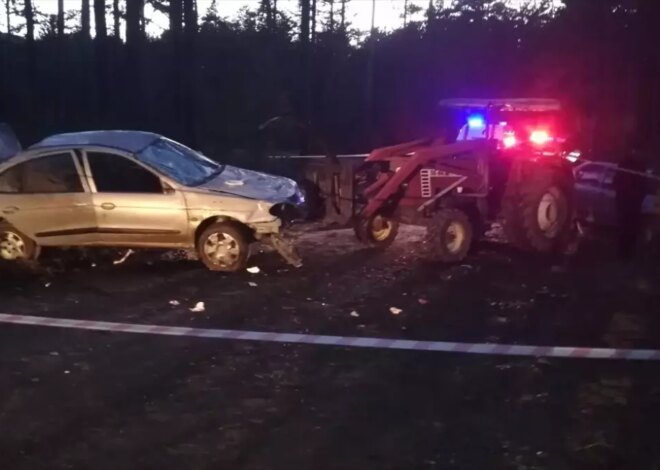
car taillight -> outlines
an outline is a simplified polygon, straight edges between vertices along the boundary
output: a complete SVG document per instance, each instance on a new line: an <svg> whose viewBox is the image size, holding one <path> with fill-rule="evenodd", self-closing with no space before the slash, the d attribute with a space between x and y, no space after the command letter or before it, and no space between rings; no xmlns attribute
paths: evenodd
<svg viewBox="0 0 660 470"><path fill-rule="evenodd" d="M532 144L539 146L543 146L549 144L553 140L549 132L545 130L535 130L531 132L529 139Z"/></svg>

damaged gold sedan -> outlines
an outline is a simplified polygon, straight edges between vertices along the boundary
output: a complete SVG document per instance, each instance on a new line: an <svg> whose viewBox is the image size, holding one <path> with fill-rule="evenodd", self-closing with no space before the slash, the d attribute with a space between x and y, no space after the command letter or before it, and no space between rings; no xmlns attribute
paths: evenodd
<svg viewBox="0 0 660 470"><path fill-rule="evenodd" d="M269 242L290 263L298 267L301 263L292 246L281 237L285 214L293 213L304 204L304 197L294 180L242 169L217 163L181 144L156 134L136 131L95 131L51 136L22 152L12 133L0 128L0 260L37 259L41 247L96 246L100 247L192 249L209 269L217 271L237 271L245 268L250 252L250 245L256 241Z"/></svg>

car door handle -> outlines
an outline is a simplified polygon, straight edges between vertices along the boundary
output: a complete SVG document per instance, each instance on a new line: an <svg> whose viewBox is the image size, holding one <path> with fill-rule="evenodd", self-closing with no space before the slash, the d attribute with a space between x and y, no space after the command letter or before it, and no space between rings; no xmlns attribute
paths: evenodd
<svg viewBox="0 0 660 470"><path fill-rule="evenodd" d="M107 210L112 210L116 207L115 204L111 203L102 203L101 206L102 209Z"/></svg>
<svg viewBox="0 0 660 470"><path fill-rule="evenodd" d="M10 207L6 207L1 211L5 214L13 214L20 210L18 209L20 208L13 206L8 206Z"/></svg>

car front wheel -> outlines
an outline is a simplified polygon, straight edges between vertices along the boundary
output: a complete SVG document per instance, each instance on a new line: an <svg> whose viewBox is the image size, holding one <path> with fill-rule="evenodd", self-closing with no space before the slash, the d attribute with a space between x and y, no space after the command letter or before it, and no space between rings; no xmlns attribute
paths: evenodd
<svg viewBox="0 0 660 470"><path fill-rule="evenodd" d="M247 240L247 236L241 228L231 223L216 223L205 229L200 235L197 242L197 246L200 259L209 270L215 271L234 272L245 269L249 254L249 244Z"/></svg>
<svg viewBox="0 0 660 470"><path fill-rule="evenodd" d="M10 261L23 260L33 260L37 258L40 250L36 243L19 231L15 229L10 225L4 222L0 222L0 260Z"/></svg>

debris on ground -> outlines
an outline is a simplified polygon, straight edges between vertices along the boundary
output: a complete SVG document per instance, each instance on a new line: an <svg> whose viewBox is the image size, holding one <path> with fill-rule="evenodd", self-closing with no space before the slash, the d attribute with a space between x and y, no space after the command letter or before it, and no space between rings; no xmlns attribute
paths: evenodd
<svg viewBox="0 0 660 470"><path fill-rule="evenodd" d="M134 252L134 250L130 249L128 249L122 258L119 259L114 261L113 262L114 265L118 265L124 263Z"/></svg>
<svg viewBox="0 0 660 470"><path fill-rule="evenodd" d="M429 303L428 299L424 298L419 298L418 301L419 304L423 305L427 305Z"/></svg>
<svg viewBox="0 0 660 470"><path fill-rule="evenodd" d="M396 307L390 307L389 311L394 315L398 315L403 312L403 310Z"/></svg>
<svg viewBox="0 0 660 470"><path fill-rule="evenodd" d="M493 301L490 302L490 306L502 310L520 310L524 308L532 306L534 303L534 299L527 300L529 301L523 300L515 300Z"/></svg>
<svg viewBox="0 0 660 470"><path fill-rule="evenodd" d="M260 268L256 266L252 266L254 267L249 267L245 270L248 270L246 271L252 274L256 274L260 272Z"/></svg>
<svg viewBox="0 0 660 470"><path fill-rule="evenodd" d="M48 282L43 286L47 288L50 287L51 284L52 283Z"/></svg>
<svg viewBox="0 0 660 470"><path fill-rule="evenodd" d="M253 282L248 282L248 285L252 287L257 287L258 285L257 283Z"/></svg>
<svg viewBox="0 0 660 470"><path fill-rule="evenodd" d="M350 312L350 316L353 317L359 317L359 315L357 311L354 310Z"/></svg>
<svg viewBox="0 0 660 470"><path fill-rule="evenodd" d="M177 300L170 300L169 303L169 305L174 306L179 306L180 304L181 303Z"/></svg>
<svg viewBox="0 0 660 470"><path fill-rule="evenodd" d="M192 312L204 312L205 310L205 306L204 302L197 302L195 306L194 307L189 309Z"/></svg>

